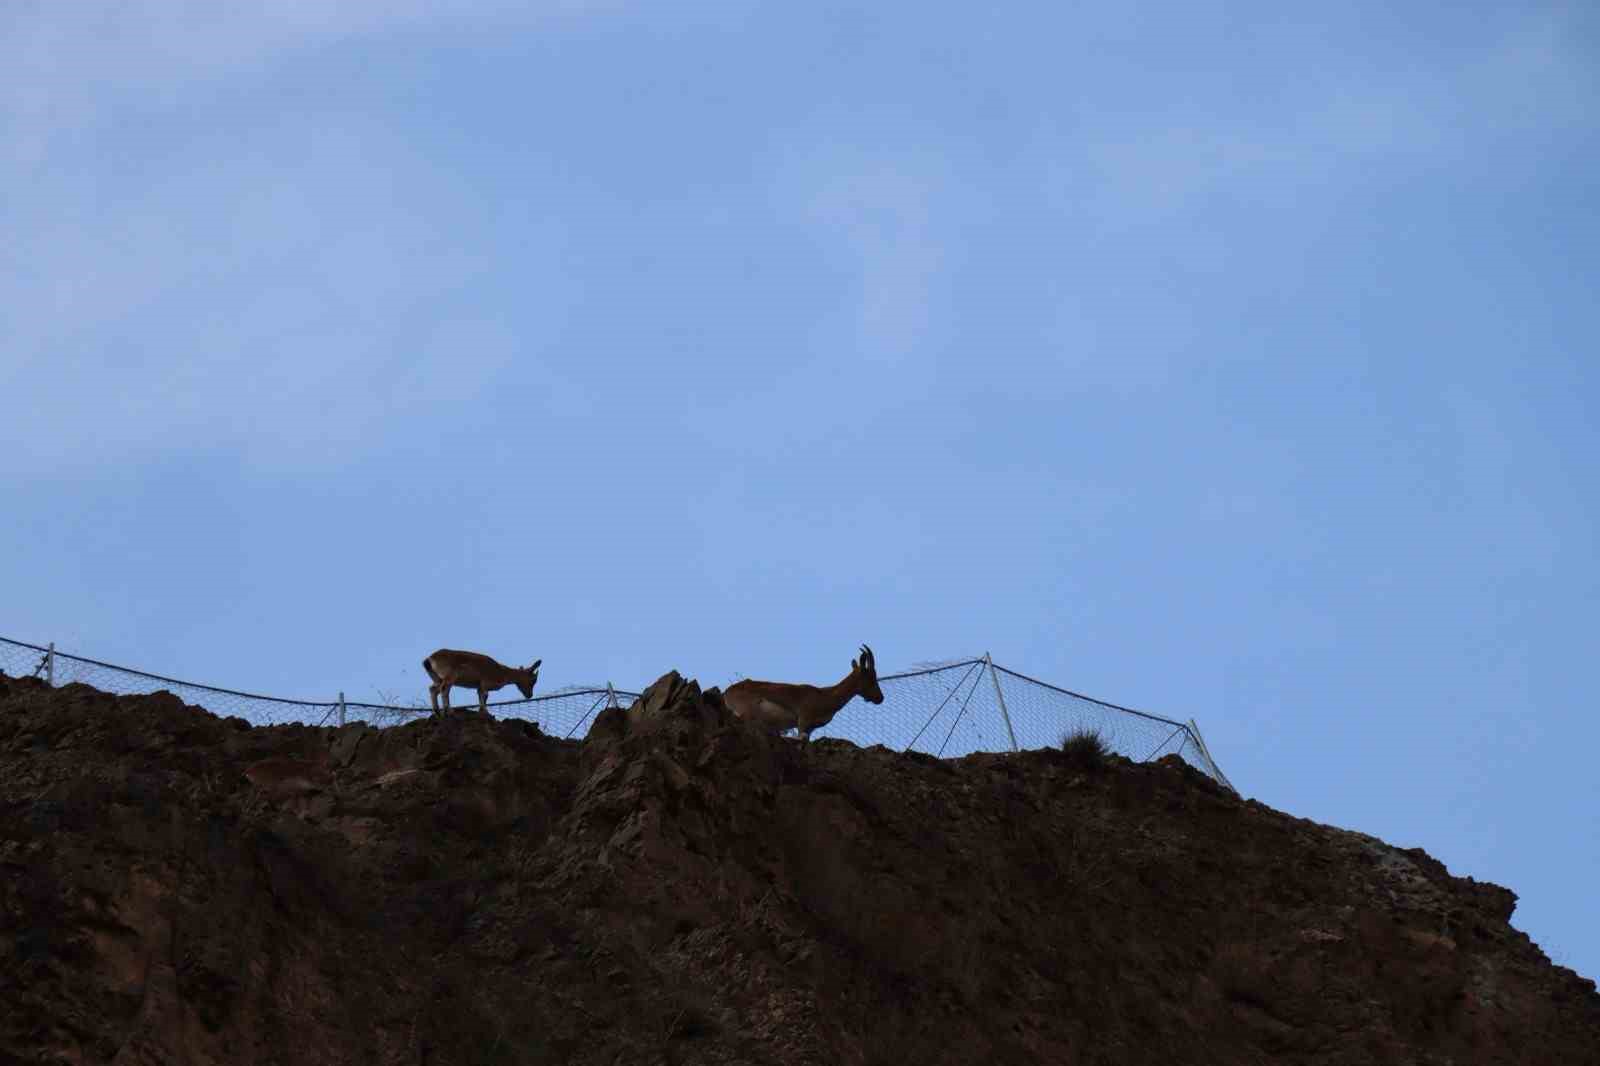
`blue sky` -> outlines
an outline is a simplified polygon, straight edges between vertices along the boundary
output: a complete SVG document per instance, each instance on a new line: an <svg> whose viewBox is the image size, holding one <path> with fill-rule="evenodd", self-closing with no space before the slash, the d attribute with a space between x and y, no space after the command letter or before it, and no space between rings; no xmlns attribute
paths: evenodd
<svg viewBox="0 0 1600 1066"><path fill-rule="evenodd" d="M0 479L0 633L182 677L293 697L422 695L421 656L443 644L545 663L542 686L610 679L635 687L674 667L713 685L740 675L832 680L864 640L887 668L977 652L1080 691L1200 723L1219 762L1244 793L1293 813L1426 848L1456 872L1509 885L1523 897L1515 921L1561 963L1600 976L1596 663L1600 224L1600 18L1583 4L1107 4L931 9L926 5L461 3L11 4L0 11Z"/></svg>

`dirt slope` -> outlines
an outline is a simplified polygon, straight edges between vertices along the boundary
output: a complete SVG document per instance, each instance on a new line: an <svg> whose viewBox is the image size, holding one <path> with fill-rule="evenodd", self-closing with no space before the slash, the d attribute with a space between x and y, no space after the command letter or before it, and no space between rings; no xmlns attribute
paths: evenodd
<svg viewBox="0 0 1600 1066"><path fill-rule="evenodd" d="M1055 751L941 761L825 740L805 747L730 724L716 694L667 674L631 712L606 711L582 745L470 714L391 729L249 728L160 695L132 698L0 677L0 1061L101 1063L1361 1063L1600 1063L1600 995L1507 925L1516 897L1501 887L1454 878L1429 856L1240 801L1176 760L1080 772ZM337 777L331 792L279 800L259 795L242 770L268 756L318 757L325 752Z"/></svg>

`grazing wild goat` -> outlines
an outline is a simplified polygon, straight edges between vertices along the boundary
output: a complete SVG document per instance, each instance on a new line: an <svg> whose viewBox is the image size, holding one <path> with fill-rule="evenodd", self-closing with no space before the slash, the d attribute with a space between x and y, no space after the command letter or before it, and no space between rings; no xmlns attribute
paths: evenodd
<svg viewBox="0 0 1600 1066"><path fill-rule="evenodd" d="M451 686L477 689L481 713L487 714L487 697L490 692L514 683L525 699L531 698L542 659L523 669L508 667L485 655L467 651L440 649L424 659L423 666L431 680L430 699L435 714L440 710L440 696L446 713L450 710L449 693Z"/></svg>
<svg viewBox="0 0 1600 1066"><path fill-rule="evenodd" d="M325 750L311 758L276 756L258 761L245 768L244 775L264 799L278 802L309 796L332 789L334 778L328 764L328 754Z"/></svg>
<svg viewBox="0 0 1600 1066"><path fill-rule="evenodd" d="M863 644L859 660L852 660L850 672L843 680L829 687L750 680L743 680L729 686L723 695L724 702L737 718L757 725L776 735L790 728L797 728L802 740L808 741L813 730L827 725L852 698L858 695L870 703L882 704L884 697L878 683L873 652Z"/></svg>

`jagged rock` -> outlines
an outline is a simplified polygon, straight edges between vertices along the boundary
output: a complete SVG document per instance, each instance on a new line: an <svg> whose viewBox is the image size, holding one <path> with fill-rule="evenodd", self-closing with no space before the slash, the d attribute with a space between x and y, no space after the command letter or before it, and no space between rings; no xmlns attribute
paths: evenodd
<svg viewBox="0 0 1600 1066"><path fill-rule="evenodd" d="M348 766L356 754L363 740L379 735L380 731L364 723L352 723L335 730L328 743L329 761L335 767Z"/></svg>
<svg viewBox="0 0 1600 1066"><path fill-rule="evenodd" d="M523 723L460 715L385 729L246 728L167 698L127 697L12 679L0 696L0 1061L255 1063L683 1062L726 1063L1062 1062L1143 1063L1595 1062L1600 1040L1600 995L1507 924L1516 896L1501 887L1454 877L1423 852L1291 817L1232 795L1178 760L1076 773L1053 750L942 761L828 740L806 745L743 726L728 715L718 693L669 672L631 710L603 710L583 742L554 739ZM301 819L253 802L242 767L323 751L336 774Z"/></svg>
<svg viewBox="0 0 1600 1066"><path fill-rule="evenodd" d="M673 702L679 691L684 685L684 678L674 669L663 675L656 681L645 688L631 709L632 716L638 718L647 718L658 714Z"/></svg>
<svg viewBox="0 0 1600 1066"><path fill-rule="evenodd" d="M610 755L617 750L627 733L629 721L628 712L620 707L607 707L596 716L586 736L581 743L580 754L580 775L586 778Z"/></svg>

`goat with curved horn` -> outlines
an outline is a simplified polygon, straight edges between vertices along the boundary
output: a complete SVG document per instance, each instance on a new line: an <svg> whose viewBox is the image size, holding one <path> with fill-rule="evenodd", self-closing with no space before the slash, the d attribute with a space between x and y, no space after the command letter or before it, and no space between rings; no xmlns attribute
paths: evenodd
<svg viewBox="0 0 1600 1066"><path fill-rule="evenodd" d="M743 680L729 686L723 695L725 704L739 720L750 722L774 734L780 734L791 728L798 729L802 741L808 741L813 730L826 726L850 700L859 695L869 703L880 704L885 700L877 679L874 654L868 646L862 645L858 659L852 660L849 674L838 683L827 687L753 680Z"/></svg>

